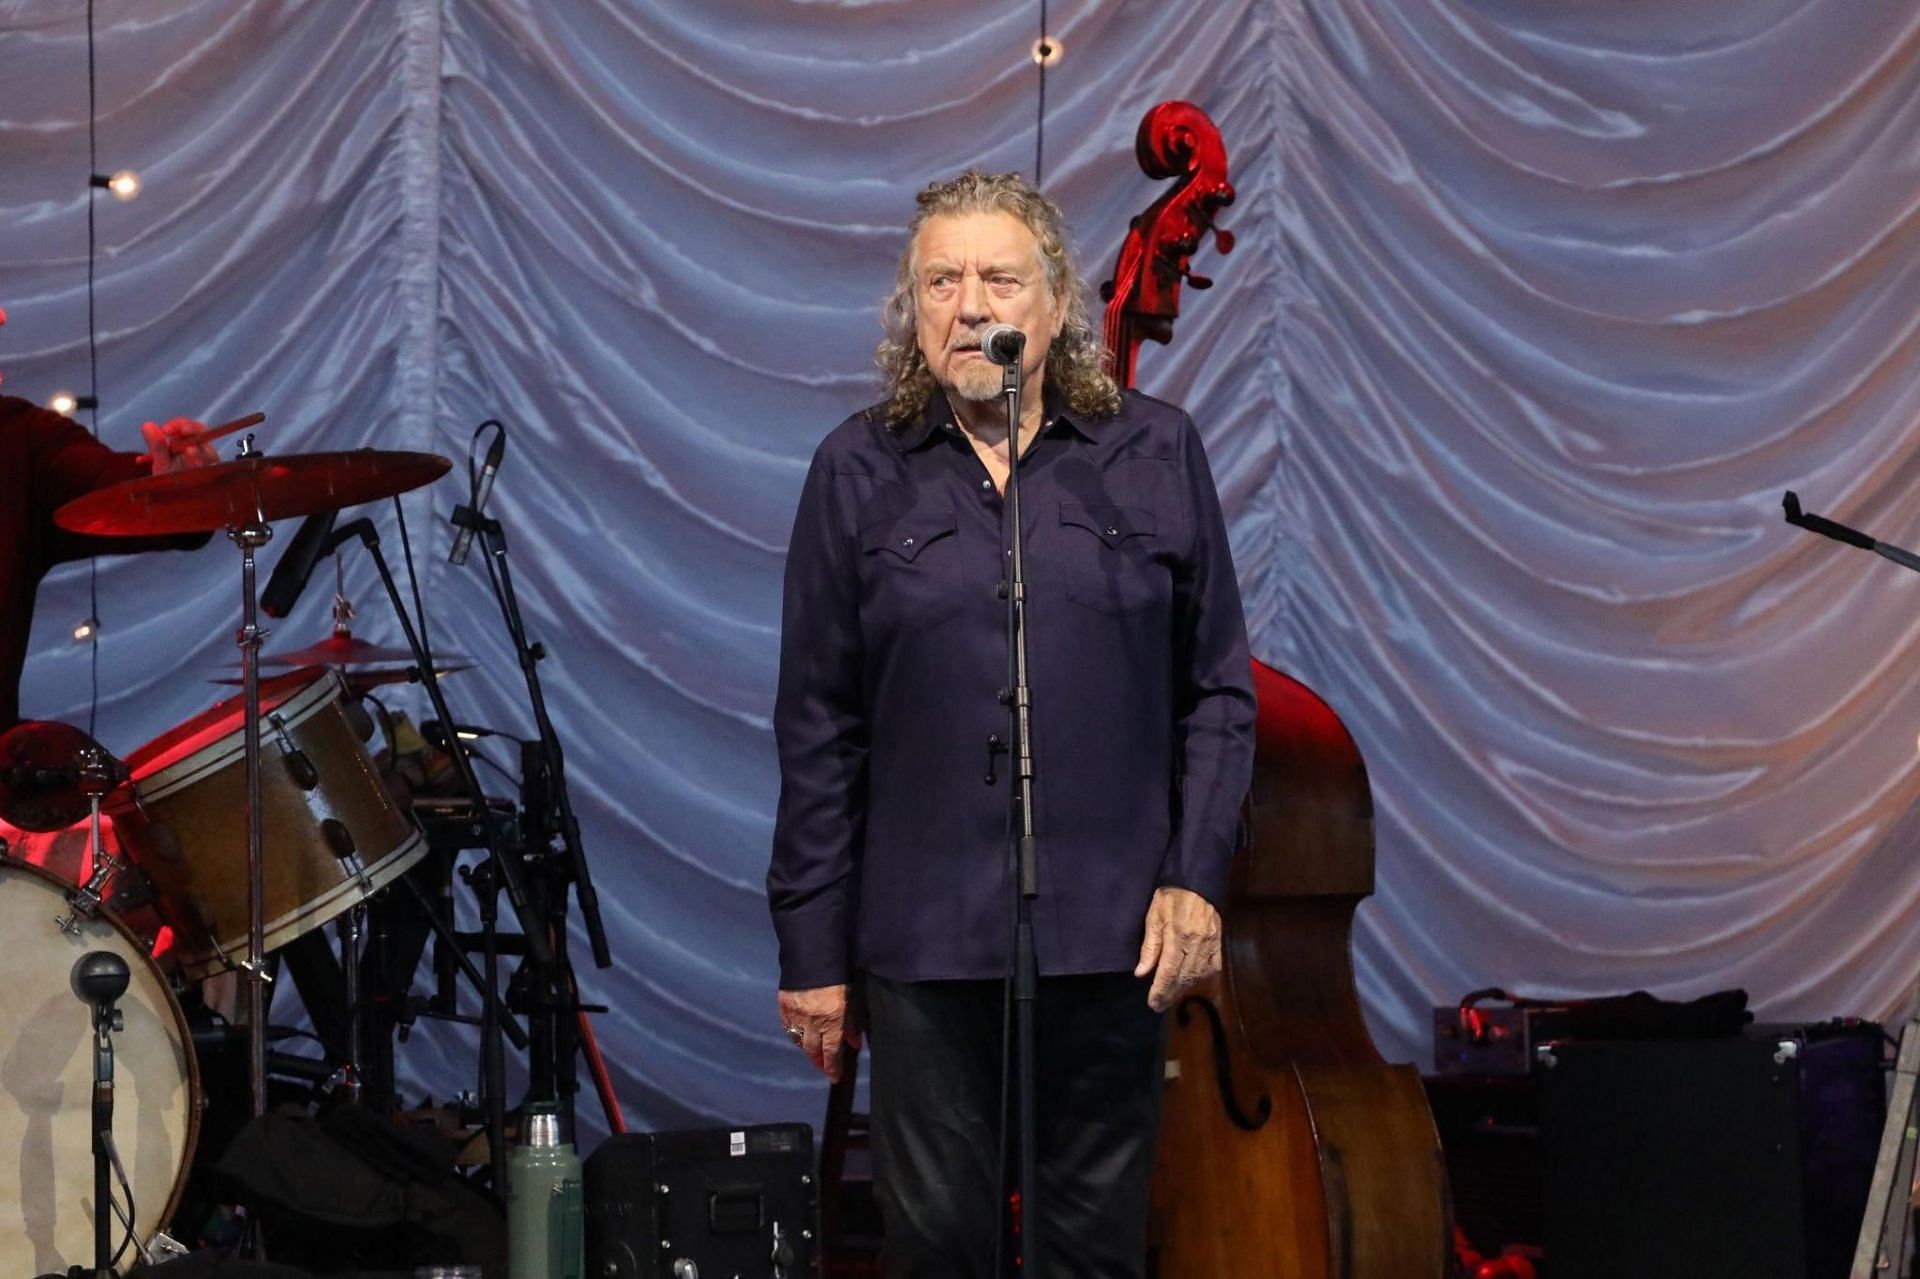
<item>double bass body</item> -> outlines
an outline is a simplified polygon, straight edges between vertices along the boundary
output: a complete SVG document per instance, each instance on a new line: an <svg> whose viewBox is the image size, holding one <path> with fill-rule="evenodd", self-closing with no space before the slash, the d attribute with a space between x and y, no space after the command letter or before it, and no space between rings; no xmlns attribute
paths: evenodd
<svg viewBox="0 0 1920 1279"><path fill-rule="evenodd" d="M1305 686L1257 662L1258 746L1245 844L1236 862L1225 922L1223 973L1182 1000L1173 1018L1154 1201L1157 1272L1161 1279L1224 1279L1228 1276L1285 1279L1441 1279L1448 1271L1448 1238L1444 1172L1431 1114L1414 1067L1387 1065L1374 1047L1361 1015L1350 961L1353 910L1374 887L1371 803L1364 762L1339 718Z"/></svg>

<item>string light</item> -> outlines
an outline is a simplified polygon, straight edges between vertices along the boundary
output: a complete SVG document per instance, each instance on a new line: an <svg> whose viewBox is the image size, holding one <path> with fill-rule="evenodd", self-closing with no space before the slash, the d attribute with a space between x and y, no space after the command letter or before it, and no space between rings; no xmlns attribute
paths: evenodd
<svg viewBox="0 0 1920 1279"><path fill-rule="evenodd" d="M94 439L99 440L98 393L100 388L96 307L97 237L97 200L88 192L87 219L86 301L89 395L84 397L90 404L89 426ZM95 0L85 0L88 166L92 188L113 191L111 176L101 181L98 142L98 87ZM100 671L98 557L88 557L88 617L75 631L76 642L85 642L89 649L89 696L87 722L88 735L97 733ZM76 408L83 397L75 397Z"/></svg>
<svg viewBox="0 0 1920 1279"><path fill-rule="evenodd" d="M139 195L142 188L140 179L134 171L122 169L111 175L95 173L90 176L90 183L93 187L107 190L122 202L130 201Z"/></svg>
<svg viewBox="0 0 1920 1279"><path fill-rule="evenodd" d="M78 396L66 391L59 391L48 398L47 405L51 410L64 416L69 416L81 409L94 409L98 407L97 397L91 396Z"/></svg>
<svg viewBox="0 0 1920 1279"><path fill-rule="evenodd" d="M1064 47L1057 37L1043 36L1034 42L1032 49L1032 59L1038 66L1051 67L1059 62L1064 52Z"/></svg>

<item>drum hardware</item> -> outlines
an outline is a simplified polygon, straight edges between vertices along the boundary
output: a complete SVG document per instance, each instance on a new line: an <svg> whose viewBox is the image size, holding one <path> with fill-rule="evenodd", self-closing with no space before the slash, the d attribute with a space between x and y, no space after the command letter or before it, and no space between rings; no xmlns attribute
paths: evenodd
<svg viewBox="0 0 1920 1279"><path fill-rule="evenodd" d="M247 841L248 954L241 967L247 976L249 1021L249 1083L255 1117L266 1109L264 1028L266 1015L265 910L261 769L259 651L265 633L258 620L255 552L273 537L269 521L309 515L394 495L437 479L451 467L447 460L433 455L368 451L267 457L256 450L249 434L232 461L128 481L93 492L57 509L54 521L68 531L101 535L158 535L224 531L241 553L242 623L235 639L241 651Z"/></svg>
<svg viewBox="0 0 1920 1279"><path fill-rule="evenodd" d="M105 850L101 836L100 816L103 799L126 774L125 767L78 728L52 721L27 721L0 736L0 815L22 829L46 834L71 825L84 814L89 821L87 882L67 896L68 911L54 920L63 933L77 937L79 918L96 916L107 898L109 885L127 869L123 862Z"/></svg>
<svg viewBox="0 0 1920 1279"><path fill-rule="evenodd" d="M341 949L341 966L344 974L347 1009L347 1056L342 1065L343 1083L349 1097L357 1101L360 1090L360 1062L363 1044L364 1020L359 978L360 970L361 940L364 927L366 907L357 903L342 916L337 926Z"/></svg>
<svg viewBox="0 0 1920 1279"><path fill-rule="evenodd" d="M280 750L282 762L295 785L304 792L313 790L319 785L319 775L310 758L294 745L288 733L284 718L276 712L268 717Z"/></svg>
<svg viewBox="0 0 1920 1279"><path fill-rule="evenodd" d="M100 851L96 832L89 877L85 884L66 896L67 913L55 918L54 922L61 932L70 936L79 936L79 920L98 915L107 898L107 887L128 868L117 856Z"/></svg>
<svg viewBox="0 0 1920 1279"><path fill-rule="evenodd" d="M336 819L329 818L322 822L322 832L337 859L354 877L364 894L370 896L375 888L359 855L351 833L345 825Z"/></svg>
<svg viewBox="0 0 1920 1279"><path fill-rule="evenodd" d="M55 721L25 721L0 734L0 817L22 830L46 834L69 827L88 815L90 789L104 793L125 774L122 765L79 728Z"/></svg>

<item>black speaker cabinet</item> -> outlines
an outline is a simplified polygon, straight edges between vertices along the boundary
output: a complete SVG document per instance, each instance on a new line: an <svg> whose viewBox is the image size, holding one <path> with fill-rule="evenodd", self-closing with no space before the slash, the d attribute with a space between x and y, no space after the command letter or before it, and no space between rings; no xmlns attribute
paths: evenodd
<svg viewBox="0 0 1920 1279"><path fill-rule="evenodd" d="M1878 1029L1869 1031L1813 1043L1791 1035L1695 1040L1592 1042L1557 1044L1537 1068L1547 1264L1554 1279L1617 1279L1622 1275L1684 1275L1691 1279L1805 1279L1844 1274L1872 1166L1880 1109Z"/></svg>
<svg viewBox="0 0 1920 1279"><path fill-rule="evenodd" d="M817 1214L812 1129L802 1123L611 1136L584 1163L584 1186L587 1214L587 1264L591 1279L793 1279L814 1275Z"/></svg>

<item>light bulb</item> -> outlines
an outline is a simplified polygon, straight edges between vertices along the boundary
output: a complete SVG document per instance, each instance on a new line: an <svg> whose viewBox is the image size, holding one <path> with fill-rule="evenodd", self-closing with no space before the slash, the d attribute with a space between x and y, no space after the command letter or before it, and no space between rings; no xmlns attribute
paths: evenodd
<svg viewBox="0 0 1920 1279"><path fill-rule="evenodd" d="M99 626L98 619L91 617L84 619L74 627L73 636L76 642L84 642L94 637Z"/></svg>
<svg viewBox="0 0 1920 1279"><path fill-rule="evenodd" d="M1037 39L1032 46L1032 57L1034 62L1044 67L1051 67L1058 63L1063 55L1064 50L1061 42L1057 37L1049 35Z"/></svg>
<svg viewBox="0 0 1920 1279"><path fill-rule="evenodd" d="M58 391L49 398L46 405L55 412L64 415L72 415L76 410L96 408L99 404L94 396L78 396L66 391Z"/></svg>
<svg viewBox="0 0 1920 1279"><path fill-rule="evenodd" d="M141 192L141 182L137 174L131 170L121 170L111 175L93 174L89 180L92 186L108 190L118 199L124 202L134 199Z"/></svg>

